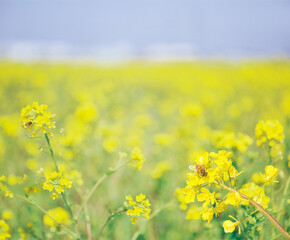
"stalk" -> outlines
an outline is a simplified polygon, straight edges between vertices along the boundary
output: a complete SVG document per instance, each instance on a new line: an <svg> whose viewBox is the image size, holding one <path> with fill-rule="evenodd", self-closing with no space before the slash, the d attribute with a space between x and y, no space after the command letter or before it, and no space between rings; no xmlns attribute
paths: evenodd
<svg viewBox="0 0 290 240"><path fill-rule="evenodd" d="M127 211L127 209L123 209L123 210L118 211L111 214L106 220L102 226L97 234L96 239L98 239L101 233L105 227L115 215L122 212Z"/></svg>
<svg viewBox="0 0 290 240"><path fill-rule="evenodd" d="M67 227L59 222L49 214L46 210L36 203L32 201L17 194L15 194L13 195L25 202L28 203L37 208L50 218L58 225L60 226L68 232L71 236L76 237L76 234L73 232Z"/></svg>
<svg viewBox="0 0 290 240"><path fill-rule="evenodd" d="M45 137L48 147L50 151L51 156L54 162L55 168L56 168L56 172L59 172L59 170L54 154L53 150L51 146L49 138L47 134L48 133L44 133ZM72 220L74 219L72 211L67 201L64 193L61 193L63 200L67 208L72 219Z"/></svg>
<svg viewBox="0 0 290 240"><path fill-rule="evenodd" d="M234 189L231 188L223 184L220 184L220 186L228 190L229 191L234 192L240 194L241 197L247 200L257 209L274 225L285 238L285 239L290 240L290 236L284 228L280 225L278 221L274 218L259 204L250 198Z"/></svg>
<svg viewBox="0 0 290 240"><path fill-rule="evenodd" d="M75 217L75 220L77 220L85 207L87 203L90 199L95 191L102 182L110 175L114 173L118 170L126 165L132 160L128 160L122 164L112 169L107 173L106 173L98 180L90 191L88 195L86 197L77 213Z"/></svg>

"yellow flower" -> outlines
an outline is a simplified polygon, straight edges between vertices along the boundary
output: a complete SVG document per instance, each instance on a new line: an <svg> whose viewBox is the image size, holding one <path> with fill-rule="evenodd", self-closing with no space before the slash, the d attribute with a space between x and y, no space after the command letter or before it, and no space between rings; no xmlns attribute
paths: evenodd
<svg viewBox="0 0 290 240"><path fill-rule="evenodd" d="M215 196L214 198L215 192L211 193L210 192L210 191L205 188L201 188L201 193L197 195L197 199L199 202L204 201L205 201L203 205L204 207L210 204L213 205L216 201Z"/></svg>
<svg viewBox="0 0 290 240"><path fill-rule="evenodd" d="M12 219L13 215L13 212L10 210L4 210L2 213L2 218L6 220L8 220Z"/></svg>
<svg viewBox="0 0 290 240"><path fill-rule="evenodd" d="M270 181L278 175L279 169L278 169L271 165L269 165L265 167L266 179L266 181Z"/></svg>
<svg viewBox="0 0 290 240"><path fill-rule="evenodd" d="M136 147L137 148L134 148L130 156L130 157L132 161L133 166L134 165L137 170L140 170L142 168L143 164L146 160L142 153L140 149Z"/></svg>
<svg viewBox="0 0 290 240"><path fill-rule="evenodd" d="M220 213L224 212L228 207L228 205L223 201L219 201L216 206L214 210L216 215L216 216Z"/></svg>
<svg viewBox="0 0 290 240"><path fill-rule="evenodd" d="M228 192L227 197L225 201L226 204L229 204L234 206L238 206L241 201L241 197L239 193L229 193Z"/></svg>
<svg viewBox="0 0 290 240"><path fill-rule="evenodd" d="M14 196L12 192L12 191L9 190L5 192L5 197L13 198Z"/></svg>
<svg viewBox="0 0 290 240"><path fill-rule="evenodd" d="M236 226L238 226L239 228L239 232L240 230L240 228L239 224L241 223L237 222L239 221L233 222L230 220L226 220L223 224L223 226L225 233L233 233L231 232L235 231Z"/></svg>
<svg viewBox="0 0 290 240"><path fill-rule="evenodd" d="M33 102L32 106L28 105L24 108L22 109L21 114L21 121L24 128L28 130L32 130L33 127L35 131L36 130L40 129L41 132L46 133L47 129L54 128L55 128L55 124L56 123L51 120L55 117L55 115L51 113L46 111L47 107L47 105L39 105L38 102Z"/></svg>
<svg viewBox="0 0 290 240"><path fill-rule="evenodd" d="M59 207L52 209L47 211L49 215L53 217L55 220L64 225L68 225L67 226L71 225L71 221L67 212L63 208ZM50 227L55 228L59 225L49 217L50 216L44 215L43 220L44 224Z"/></svg>
<svg viewBox="0 0 290 240"><path fill-rule="evenodd" d="M257 141L257 145L260 146L261 146L268 141L268 145L271 146L275 145L277 143L282 143L284 139L283 128L283 127L278 120L268 120L264 121L261 121L256 125L255 134Z"/></svg>
<svg viewBox="0 0 290 240"><path fill-rule="evenodd" d="M188 210L186 215L186 219L189 220L195 220L200 219L201 215L201 211L202 212L197 206L191 206Z"/></svg>
<svg viewBox="0 0 290 240"><path fill-rule="evenodd" d="M139 194L141 195L136 196L136 202L140 202L144 200L145 199L145 195L143 194Z"/></svg>
<svg viewBox="0 0 290 240"><path fill-rule="evenodd" d="M208 208L204 209L201 213L203 221L204 220L208 220L208 223L210 223L213 217L214 213L214 209L212 208Z"/></svg>
<svg viewBox="0 0 290 240"><path fill-rule="evenodd" d="M187 208L187 203L185 199L185 196L187 195L184 194L182 189L180 188L178 188L175 190L177 198L180 203L179 208L182 210L186 210Z"/></svg>
<svg viewBox="0 0 290 240"><path fill-rule="evenodd" d="M198 192L198 189L194 187L188 186L186 186L186 187L182 189L182 191L185 195L185 203L189 203L194 202L195 198L195 196Z"/></svg>
<svg viewBox="0 0 290 240"><path fill-rule="evenodd" d="M48 173L45 175L46 179L43 183L43 189L51 192L54 190L59 194L61 194L63 191L64 193L64 188L71 188L72 184L72 179L69 177L65 177L63 173L54 171L55 172ZM56 195L51 194L53 195L51 197L55 199Z"/></svg>
<svg viewBox="0 0 290 240"><path fill-rule="evenodd" d="M136 224L137 219L136 216L138 216L142 215L144 218L149 219L150 217L151 208L149 207L151 206L149 201L144 194L141 194L136 196L136 200L135 202L131 196L131 195L126 196L126 200L128 201L124 204L125 206L134 207L132 208L127 209L126 214L130 216L131 216L131 218L132 224Z"/></svg>
<svg viewBox="0 0 290 240"><path fill-rule="evenodd" d="M4 240L10 238L11 238L11 236L9 232L10 228L9 226L4 220L0 219L0 240Z"/></svg>
<svg viewBox="0 0 290 240"><path fill-rule="evenodd" d="M52 193L51 196L52 199L54 200L60 196L56 193Z"/></svg>

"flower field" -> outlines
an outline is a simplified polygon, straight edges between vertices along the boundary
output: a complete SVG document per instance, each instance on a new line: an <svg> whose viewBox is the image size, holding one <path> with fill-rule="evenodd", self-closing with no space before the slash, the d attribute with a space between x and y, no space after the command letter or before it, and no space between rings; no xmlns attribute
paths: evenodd
<svg viewBox="0 0 290 240"><path fill-rule="evenodd" d="M224 63L216 62L174 63L134 63L112 67L106 66L43 63L27 64L0 62L0 239L139 239L173 239L289 239L290 223L289 193L290 185L290 62L284 61L264 62Z"/></svg>

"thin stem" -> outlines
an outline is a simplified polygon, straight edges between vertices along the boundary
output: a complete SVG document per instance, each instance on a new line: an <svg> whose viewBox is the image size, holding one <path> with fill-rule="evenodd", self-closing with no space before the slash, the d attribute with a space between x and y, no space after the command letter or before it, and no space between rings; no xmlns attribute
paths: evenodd
<svg viewBox="0 0 290 240"><path fill-rule="evenodd" d="M261 189L260 190L259 194L257 196L256 200L258 200L261 193L268 181L266 181L263 185Z"/></svg>
<svg viewBox="0 0 290 240"><path fill-rule="evenodd" d="M269 144L268 148L268 152L269 162L270 165L272 163L271 154L271 147Z"/></svg>
<svg viewBox="0 0 290 240"><path fill-rule="evenodd" d="M74 219L74 217L71 209L67 201L64 193L62 192L61 194L65 204L67 208L72 219Z"/></svg>
<svg viewBox="0 0 290 240"><path fill-rule="evenodd" d="M28 203L36 207L37 208L50 218L58 225L62 227L64 229L74 237L76 237L76 234L73 232L67 227L59 222L53 217L44 209L39 205L36 203L32 201L27 198L21 196L17 194L14 194L14 196L15 196L23 201Z"/></svg>
<svg viewBox="0 0 290 240"><path fill-rule="evenodd" d="M85 213L86 222L87 234L87 238L88 240L92 240L91 225L90 217L88 211L86 204L84 209Z"/></svg>
<svg viewBox="0 0 290 240"><path fill-rule="evenodd" d="M131 240L136 240L141 233L139 230L137 233L136 231Z"/></svg>
<svg viewBox="0 0 290 240"><path fill-rule="evenodd" d="M240 194L241 197L247 200L257 209L274 225L286 239L290 240L290 237L286 230L280 225L278 221L274 218L259 204L250 198L234 189L231 188L225 185L220 183L220 186L228 190L229 191L234 192Z"/></svg>
<svg viewBox="0 0 290 240"><path fill-rule="evenodd" d="M285 202L287 195L288 190L290 182L290 177L288 177L288 180L287 180L285 188L283 192L283 197L280 205L280 209L279 207L280 211L281 211ZM278 217L277 215L277 220L279 220L282 214L282 212L279 212Z"/></svg>
<svg viewBox="0 0 290 240"><path fill-rule="evenodd" d="M172 206L174 202L172 201L170 202L165 205L154 211L150 217L149 221L150 220L151 220L162 211L167 208L171 206L171 204Z"/></svg>
<svg viewBox="0 0 290 240"><path fill-rule="evenodd" d="M51 146L49 138L47 134L48 133L43 134L45 135L45 138L48 145L48 147L50 151L51 156L54 162L55 167L57 172L59 172L58 166L55 158L53 150Z"/></svg>
<svg viewBox="0 0 290 240"><path fill-rule="evenodd" d="M282 234L280 234L275 237L270 240L275 240L282 236Z"/></svg>
<svg viewBox="0 0 290 240"><path fill-rule="evenodd" d="M244 221L246 219L250 216L257 212L258 211L259 211L257 208L256 210L246 216L240 220L238 221L240 222Z"/></svg>
<svg viewBox="0 0 290 240"><path fill-rule="evenodd" d="M77 220L82 212L85 206L89 200L90 199L97 188L103 181L104 180L110 175L114 173L118 170L126 165L132 160L128 160L122 164L112 169L110 169L109 173L105 173L95 184L86 197L77 213L75 217L75 220Z"/></svg>
<svg viewBox="0 0 290 240"><path fill-rule="evenodd" d="M75 216L76 221L79 217L84 208L91 197L92 196L94 192L101 183L108 175L104 174L95 184L92 189L91 189L89 193L82 204L80 208Z"/></svg>
<svg viewBox="0 0 290 240"><path fill-rule="evenodd" d="M99 237L101 233L105 227L115 215L122 212L127 211L127 209L123 209L121 210L120 210L111 214L106 220L102 226L97 234L96 239L97 240Z"/></svg>

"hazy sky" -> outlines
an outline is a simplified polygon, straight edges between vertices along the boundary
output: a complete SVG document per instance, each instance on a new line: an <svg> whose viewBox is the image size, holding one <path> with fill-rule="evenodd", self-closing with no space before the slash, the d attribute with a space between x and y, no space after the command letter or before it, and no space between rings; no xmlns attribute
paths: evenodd
<svg viewBox="0 0 290 240"><path fill-rule="evenodd" d="M164 54L168 53L185 55L210 56L267 56L290 55L290 0L202 0L198 1L192 0L160 0L132 1L126 0L118 1L106 0L100 1L52 0L48 1L30 0L0 0L0 54L5 55L30 52L46 54L49 49L61 53L80 55L93 53L97 55L114 55L114 51L128 55Z"/></svg>

